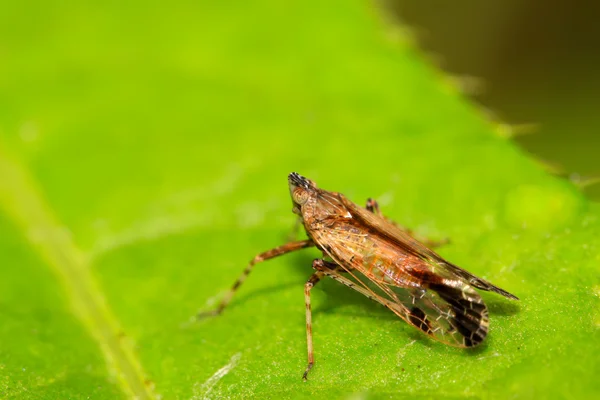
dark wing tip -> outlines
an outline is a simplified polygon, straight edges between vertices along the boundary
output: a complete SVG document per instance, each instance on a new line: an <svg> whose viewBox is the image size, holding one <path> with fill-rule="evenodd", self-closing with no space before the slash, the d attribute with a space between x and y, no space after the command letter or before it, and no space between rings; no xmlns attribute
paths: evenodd
<svg viewBox="0 0 600 400"><path fill-rule="evenodd" d="M473 286L479 289L488 291L496 293L513 300L519 300L519 298L505 290L498 287L482 279L478 278L478 280L469 280L469 283Z"/></svg>
<svg viewBox="0 0 600 400"><path fill-rule="evenodd" d="M433 331L430 322L427 317L424 311L417 307L413 307L408 315L408 319L411 324L427 334L432 334Z"/></svg>
<svg viewBox="0 0 600 400"><path fill-rule="evenodd" d="M497 287L495 288L498 290L493 290L493 291L502 295L507 298L514 300L520 300L518 297L504 290Z"/></svg>
<svg viewBox="0 0 600 400"><path fill-rule="evenodd" d="M488 333L489 321L488 311L486 306L481 299L475 292L467 294L462 290L454 287L443 284L431 284L430 289L436 292L451 308L453 315L449 321L452 326L463 338L463 347L473 347L478 345L483 342Z"/></svg>
<svg viewBox="0 0 600 400"><path fill-rule="evenodd" d="M463 337L463 345L466 347L474 347L482 343L486 337L488 332L488 323L487 318L485 320L477 320L465 313L457 312L456 316L452 320L453 325Z"/></svg>

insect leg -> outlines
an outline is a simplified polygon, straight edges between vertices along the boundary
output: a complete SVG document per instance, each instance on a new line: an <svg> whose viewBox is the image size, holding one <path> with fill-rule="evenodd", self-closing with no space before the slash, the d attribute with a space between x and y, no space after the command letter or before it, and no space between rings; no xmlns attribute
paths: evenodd
<svg viewBox="0 0 600 400"><path fill-rule="evenodd" d="M250 273L256 264L290 252L313 246L315 244L310 240L290 242L283 245L259 254L254 257L227 293L217 308L213 310L199 313L196 317L199 319L210 316L219 315L230 302L233 296Z"/></svg>
<svg viewBox="0 0 600 400"><path fill-rule="evenodd" d="M305 295L306 317L307 351L308 349L308 364L306 369L303 375L303 380L306 381L309 372L312 368L314 363L314 355L312 337L312 318L310 296L310 291L314 286L320 280L324 274L318 271L311 276L305 285Z"/></svg>
<svg viewBox="0 0 600 400"><path fill-rule="evenodd" d="M413 231L411 229L407 228L384 216L381 212L377 201L371 198L368 198L365 208L369 211L385 219L405 232L410 236L414 237ZM440 240L422 239L417 239L424 244L429 247L434 248L440 247L449 243L450 241L448 238Z"/></svg>
<svg viewBox="0 0 600 400"><path fill-rule="evenodd" d="M368 298L381 304L395 313L403 312L399 305L380 296L374 292L354 282L350 279L339 274L345 270L335 263L321 259L315 259L313 262L313 268L327 276L362 294Z"/></svg>
<svg viewBox="0 0 600 400"><path fill-rule="evenodd" d="M369 211L379 216L382 216L381 212L378 205L377 201L371 198L368 198L366 204L365 208Z"/></svg>
<svg viewBox="0 0 600 400"><path fill-rule="evenodd" d="M369 211L385 219L405 232L412 236L413 231L384 216L380 210L379 206L376 200L372 199L373 198L368 198L367 201L365 208Z"/></svg>

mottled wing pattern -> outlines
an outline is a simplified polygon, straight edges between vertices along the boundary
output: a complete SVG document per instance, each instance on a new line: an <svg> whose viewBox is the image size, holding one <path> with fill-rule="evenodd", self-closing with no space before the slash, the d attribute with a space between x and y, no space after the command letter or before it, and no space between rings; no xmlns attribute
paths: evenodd
<svg viewBox="0 0 600 400"><path fill-rule="evenodd" d="M352 216L360 221L367 226L376 230L408 253L416 256L431 263L433 272L445 277L463 280L472 286L482 290L491 291L502 295L511 299L518 300L518 297L467 271L453 264L448 262L432 250L421 243L387 220L368 211L358 206L350 201L343 195L337 194Z"/></svg>
<svg viewBox="0 0 600 400"><path fill-rule="evenodd" d="M364 288L377 297L396 314L410 324L437 340L450 345L461 347L472 347L482 342L487 335L489 323L488 310L478 293L471 286L471 281L476 278L477 287L487 284L483 289L495 291L513 298L510 294L490 284L447 262L416 240L384 219L358 207L340 195L353 218L360 218L362 223L394 243L402 251L417 257L423 261L420 265L425 268L430 276L437 279L426 280L426 275L420 287L406 287L369 279L364 266L357 263L346 265L329 250L323 250ZM371 249L361 247L360 240L355 240L347 230L340 230L335 236L338 244L359 253L366 254ZM365 277L358 275L356 271L361 272Z"/></svg>
<svg viewBox="0 0 600 400"><path fill-rule="evenodd" d="M445 285L439 285L438 287L425 289L411 289L396 287L392 288L400 301L408 311L406 318L410 324L416 327L425 333L446 344L461 347L469 347L476 346L484 340L488 331L489 321L487 308L478 294L472 289L467 286L460 289Z"/></svg>
<svg viewBox="0 0 600 400"><path fill-rule="evenodd" d="M450 345L461 347L470 347L475 346L483 341L487 334L489 323L487 308L478 293L462 281L452 281L452 286L447 284L429 284L420 288L406 288L370 280L362 274L356 273L364 270L359 265L349 266L336 259L335 255L325 249L326 253L348 273L353 277L356 282L371 293L373 297L384 298L380 302L387 305L394 313L418 329L437 340ZM356 248L356 244L349 241L348 245Z"/></svg>

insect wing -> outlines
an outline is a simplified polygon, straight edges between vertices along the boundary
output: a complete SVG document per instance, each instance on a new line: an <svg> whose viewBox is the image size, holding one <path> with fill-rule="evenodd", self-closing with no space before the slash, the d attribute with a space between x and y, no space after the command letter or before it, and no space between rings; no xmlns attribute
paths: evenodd
<svg viewBox="0 0 600 400"><path fill-rule="evenodd" d="M376 235L392 243L402 251L418 258L420 268L426 272L423 276L435 278L423 281L421 287L405 287L388 282L369 279L369 272L359 262L353 262L347 265L331 251L326 249L326 253L372 295L383 299L382 303L389 301L388 308L408 323L441 342L458 347L472 347L482 342L487 335L489 323L488 310L478 293L459 275L454 272L441 257L386 220L358 207L340 195L339 196L347 207L351 215L367 228L370 234ZM366 254L371 250L362 246L360 241L352 240L350 233L342 228L333 228L333 234L339 245L347 249L351 249L358 254ZM358 276L355 271L359 271L363 274Z"/></svg>
<svg viewBox="0 0 600 400"><path fill-rule="evenodd" d="M489 323L487 308L478 293L473 290L469 285L460 280L448 281L444 283L429 284L429 287L411 288L397 286L368 278L363 268L358 264L348 266L341 262L331 251L324 251L328 255L349 274L353 277L355 282L364 288L363 293L367 292L379 302L385 305L397 315L411 325L437 340L453 346L464 347L471 347L481 343L487 334ZM356 247L356 243L350 241L347 245ZM363 272L359 275L356 271Z"/></svg>
<svg viewBox="0 0 600 400"><path fill-rule="evenodd" d="M463 287L458 288L446 285L440 285L434 289L424 289L393 287L394 292L407 311L405 320L425 333L444 343L454 346L463 347L469 347L476 346L484 340L487 334L489 325L488 311L480 296L471 288L463 284Z"/></svg>
<svg viewBox="0 0 600 400"><path fill-rule="evenodd" d="M401 249L407 253L418 257L427 261L431 267L431 271L447 279L458 280L462 280L479 289L497 293L511 299L518 300L518 297L467 271L455 265L448 262L432 250L427 247L387 220L368 211L356 205L340 194L340 199L353 217L395 244Z"/></svg>

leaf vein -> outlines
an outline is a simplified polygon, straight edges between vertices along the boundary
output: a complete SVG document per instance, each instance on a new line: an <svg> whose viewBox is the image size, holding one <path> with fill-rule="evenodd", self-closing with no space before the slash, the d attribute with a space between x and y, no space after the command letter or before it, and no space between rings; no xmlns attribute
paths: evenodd
<svg viewBox="0 0 600 400"><path fill-rule="evenodd" d="M98 285L90 272L88 259L76 245L70 236L67 229L54 214L50 206L45 200L35 181L25 167L15 159L0 152L0 206L22 231L31 245L58 277L68 295L74 313L100 347L110 373L116 377L122 389L130 398L143 399L151 399L155 397L145 377L141 364L130 345L123 340L117 319L113 315Z"/></svg>

